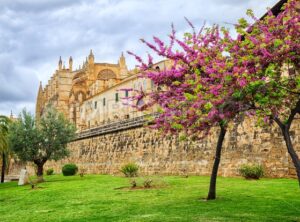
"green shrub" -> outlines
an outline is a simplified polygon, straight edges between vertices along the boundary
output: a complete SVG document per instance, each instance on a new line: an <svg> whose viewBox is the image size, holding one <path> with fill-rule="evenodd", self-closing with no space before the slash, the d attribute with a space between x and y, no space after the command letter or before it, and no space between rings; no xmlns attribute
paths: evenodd
<svg viewBox="0 0 300 222"><path fill-rule="evenodd" d="M133 163L129 163L123 166L122 167L120 171L127 177L133 177L137 176L138 171L138 167L139 168L137 164Z"/></svg>
<svg viewBox="0 0 300 222"><path fill-rule="evenodd" d="M47 175L53 175L54 173L54 172L53 168L49 168L51 169L47 169L46 172Z"/></svg>
<svg viewBox="0 0 300 222"><path fill-rule="evenodd" d="M131 184L131 188L136 188L137 187L137 183L136 180L133 180L129 183Z"/></svg>
<svg viewBox="0 0 300 222"><path fill-rule="evenodd" d="M144 182L143 181L144 188L151 188L153 181L152 179L148 178L146 178Z"/></svg>
<svg viewBox="0 0 300 222"><path fill-rule="evenodd" d="M261 178L264 174L264 170L262 166L260 165L242 165L240 169L239 170L240 175L247 179L257 179Z"/></svg>
<svg viewBox="0 0 300 222"><path fill-rule="evenodd" d="M78 170L78 167L74 164L67 164L63 166L62 171L63 175L66 176L71 176L76 174Z"/></svg>

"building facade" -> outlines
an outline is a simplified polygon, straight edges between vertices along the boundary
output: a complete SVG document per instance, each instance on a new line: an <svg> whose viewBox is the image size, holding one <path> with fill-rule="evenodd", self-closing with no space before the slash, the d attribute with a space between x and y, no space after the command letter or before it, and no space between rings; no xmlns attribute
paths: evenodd
<svg viewBox="0 0 300 222"><path fill-rule="evenodd" d="M36 107L36 116L38 120L49 104L64 114L66 118L73 122L79 131L94 128L110 122L137 117L145 113L135 110L131 105L138 105L144 103L144 101L136 101L140 104L130 104L129 98L139 90L151 91L153 87L151 80L139 78L137 70L128 70L123 52L116 64L106 63L96 63L92 49L89 55L83 65L77 69L73 71L73 60L71 56L69 59L69 66L67 69L63 64L61 57L58 63L58 68L53 75L44 88L40 85L37 98ZM154 64L156 69L165 69L170 65L169 61L162 61ZM152 110L147 111L152 113Z"/></svg>

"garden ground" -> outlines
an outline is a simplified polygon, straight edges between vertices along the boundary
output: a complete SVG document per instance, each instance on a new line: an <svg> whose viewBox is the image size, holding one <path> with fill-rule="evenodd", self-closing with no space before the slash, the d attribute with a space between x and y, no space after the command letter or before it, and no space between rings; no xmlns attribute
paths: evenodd
<svg viewBox="0 0 300 222"><path fill-rule="evenodd" d="M106 175L86 175L82 178L78 176L64 177L60 175L46 176L47 182L38 185L37 189L32 190L30 186L18 187L16 182L5 183L0 185L0 221L31 221L68 221L72 222L83 221L122 221L126 222L147 221L155 221L159 222L168 221L184 221L188 222L199 221L294 221L300 221L300 190L297 181L292 179L262 179L258 181L235 178L218 178L218 199L214 201L203 201L208 189L209 177L191 177L187 178L170 176L153 178L161 188L140 190L120 189L129 185L129 179L125 178Z"/></svg>

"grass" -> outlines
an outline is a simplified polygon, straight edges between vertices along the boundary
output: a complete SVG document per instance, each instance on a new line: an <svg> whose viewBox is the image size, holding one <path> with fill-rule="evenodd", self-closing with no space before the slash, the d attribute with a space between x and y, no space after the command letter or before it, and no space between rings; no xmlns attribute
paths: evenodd
<svg viewBox="0 0 300 222"><path fill-rule="evenodd" d="M207 193L209 177L192 177L186 178L169 176L162 179L166 185L159 189L137 190L115 189L124 186L129 186L129 180L125 178L106 175L87 175L82 178L78 176L64 177L60 175L46 176L47 182L38 185L39 189L31 190L30 186L17 187L16 182L0 184L0 222L13 221L43 221L47 222L54 221L68 221L72 222L85 221L119 221L130 222L145 221L149 222L176 221L190 222L195 221L271 221L300 221L300 190L296 180L288 179L263 179L258 181L235 178L218 178L218 199L214 201L205 201L201 200Z"/></svg>

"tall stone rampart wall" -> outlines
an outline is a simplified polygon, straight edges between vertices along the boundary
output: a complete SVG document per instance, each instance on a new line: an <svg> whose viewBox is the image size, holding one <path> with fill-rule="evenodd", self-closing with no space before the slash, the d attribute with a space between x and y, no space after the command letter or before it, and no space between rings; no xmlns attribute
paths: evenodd
<svg viewBox="0 0 300 222"><path fill-rule="evenodd" d="M144 127L138 128L101 135L90 138L75 141L69 144L69 148L71 152L71 156L59 162L48 162L44 168L53 168L57 172L61 172L62 165L66 163L76 163L80 169L84 169L86 173L105 174L120 174L119 170L122 165L131 162L137 163L140 167L140 173L146 175L154 174L171 175L179 175L183 174L196 175L209 175L212 167L217 137L217 129L213 130L207 138L199 141L186 140L181 142L178 137L173 135L162 135L157 131ZM295 177L295 170L286 149L285 144L279 129L276 125L269 127L262 128L254 127L254 122L247 119L241 124L232 124L225 138L220 167L219 174L223 176L238 176L238 170L242 164L263 164L267 176L272 177ZM291 132L294 146L300 155L300 140L299 136L300 128L300 121L297 120L292 127Z"/></svg>

